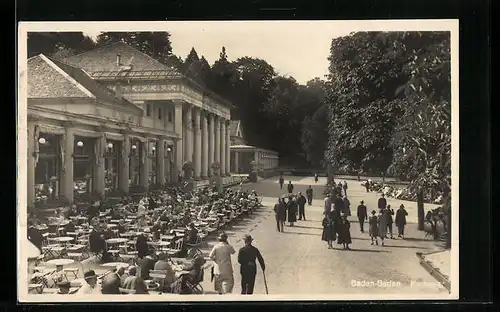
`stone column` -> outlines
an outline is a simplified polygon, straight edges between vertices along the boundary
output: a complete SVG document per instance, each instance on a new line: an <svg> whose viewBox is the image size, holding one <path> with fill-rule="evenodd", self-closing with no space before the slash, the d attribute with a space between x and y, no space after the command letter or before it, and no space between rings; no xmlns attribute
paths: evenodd
<svg viewBox="0 0 500 312"><path fill-rule="evenodd" d="M166 148L165 139L164 137L160 137L157 144L156 149L157 156L156 159L157 162L156 169L157 182L161 185L163 186L165 183L165 156Z"/></svg>
<svg viewBox="0 0 500 312"><path fill-rule="evenodd" d="M27 206L31 208L34 204L35 198L35 158L34 154L36 151L37 138L35 138L35 124L28 121L27 138L27 145L28 143L27 152Z"/></svg>
<svg viewBox="0 0 500 312"><path fill-rule="evenodd" d="M214 147L215 151L214 156L214 161L219 162L220 164L221 160L220 154L221 148L221 134L220 117L216 116L214 118L214 134L215 140Z"/></svg>
<svg viewBox="0 0 500 312"><path fill-rule="evenodd" d="M62 181L63 191L64 196L70 203L73 203L73 168L74 138L74 132L72 127L66 127L66 131L65 136L62 137L62 140L64 140L64 154L63 158L64 158L63 162L64 164L62 168L64 172Z"/></svg>
<svg viewBox="0 0 500 312"><path fill-rule="evenodd" d="M105 190L105 163L104 156L106 145L106 139L104 135L96 139L94 144L98 146L93 150L97 151L97 155L93 155L96 157L95 162L93 180L94 191L104 196Z"/></svg>
<svg viewBox="0 0 500 312"><path fill-rule="evenodd" d="M141 142L141 148L139 156L140 166L140 184L146 191L147 192L149 185L149 170L150 160L151 160L149 156L150 153L149 148L149 140L144 141L146 142Z"/></svg>
<svg viewBox="0 0 500 312"><path fill-rule="evenodd" d="M231 171L230 166L231 162L230 161L231 156L230 151L231 140L230 139L230 122L229 119L226 123L226 133L225 150L226 160L225 158L226 166L226 175L229 176L230 176Z"/></svg>
<svg viewBox="0 0 500 312"><path fill-rule="evenodd" d="M225 176L226 174L226 123L224 119L221 119L220 124L220 161L221 167L220 172L221 176Z"/></svg>
<svg viewBox="0 0 500 312"><path fill-rule="evenodd" d="M215 160L215 119L213 114L209 114L208 117L208 140L209 144L208 153L208 175L212 177L212 173L211 166L212 164Z"/></svg>
<svg viewBox="0 0 500 312"><path fill-rule="evenodd" d="M192 113L193 109L189 104L186 108L186 110L184 118L185 136L184 143L184 161L189 161L193 162L193 132ZM182 163L181 166L182 168Z"/></svg>
<svg viewBox="0 0 500 312"><path fill-rule="evenodd" d="M124 139L122 145L121 157L120 180L120 190L126 194L130 193L129 192L129 164L130 159L129 157L131 150L131 145L130 138L129 134L124 134Z"/></svg>
<svg viewBox="0 0 500 312"><path fill-rule="evenodd" d="M194 120L195 120L193 132L194 132L194 154L193 152L194 178L196 180L201 180L202 154L202 143L201 122L200 109L194 109Z"/></svg>
<svg viewBox="0 0 500 312"><path fill-rule="evenodd" d="M235 173L239 173L239 154L236 150L234 153L234 171Z"/></svg>
<svg viewBox="0 0 500 312"><path fill-rule="evenodd" d="M174 128L175 126L175 131L178 135L180 139L175 141L175 169L172 175L172 177L176 182L178 173L182 171L183 157L183 142L185 138L183 136L183 124L182 103L180 102L176 102L175 107L175 121Z"/></svg>
<svg viewBox="0 0 500 312"><path fill-rule="evenodd" d="M202 145L201 153L202 155L201 178L206 179L209 175L209 165L210 167L209 160L209 138L208 127L207 122L208 122L206 113L205 115L204 113L201 119Z"/></svg>

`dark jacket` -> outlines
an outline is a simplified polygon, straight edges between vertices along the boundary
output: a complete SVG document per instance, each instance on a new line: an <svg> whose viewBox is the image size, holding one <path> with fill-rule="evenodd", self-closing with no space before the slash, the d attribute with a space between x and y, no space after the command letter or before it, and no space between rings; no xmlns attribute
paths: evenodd
<svg viewBox="0 0 500 312"><path fill-rule="evenodd" d="M406 216L408 215L407 211L403 208L401 208L397 210L395 218L395 224L398 226L402 225L406 225Z"/></svg>
<svg viewBox="0 0 500 312"><path fill-rule="evenodd" d="M238 261L241 266L240 269L240 273L243 275L256 275L256 259L258 260L262 270L265 270L265 265L264 260L259 250L255 247L251 245L245 245L239 250L238 257Z"/></svg>
<svg viewBox="0 0 500 312"><path fill-rule="evenodd" d="M287 204L287 211L288 209L287 220L288 222L292 223L297 221L297 205L295 202L291 201L290 200Z"/></svg>
<svg viewBox="0 0 500 312"><path fill-rule="evenodd" d="M34 227L30 226L28 229L28 238L41 252L42 250L42 248L43 236L41 232L41 231Z"/></svg>
<svg viewBox="0 0 500 312"><path fill-rule="evenodd" d="M345 209L344 200L342 198L338 197L335 200L334 205L336 210L340 212L343 212Z"/></svg>
<svg viewBox="0 0 500 312"><path fill-rule="evenodd" d="M393 224L393 220L394 210L392 209L386 209L386 210L387 224Z"/></svg>
<svg viewBox="0 0 500 312"><path fill-rule="evenodd" d="M139 294L148 294L148 290L144 280L140 277L136 276L129 276L124 280L123 284L123 288L137 291L134 293Z"/></svg>
<svg viewBox="0 0 500 312"><path fill-rule="evenodd" d="M149 279L149 271L154 269L155 264L154 260L147 257L143 257L145 258L139 260L138 265L137 275L141 277L141 278L145 280Z"/></svg>
<svg viewBox="0 0 500 312"><path fill-rule="evenodd" d="M102 286L101 291L104 294L120 294L120 293L119 289L121 284L121 280L117 273L115 272L113 273L108 274L103 278L102 282Z"/></svg>
<svg viewBox="0 0 500 312"><path fill-rule="evenodd" d="M287 189L289 193L292 193L293 191L293 187L294 189L293 183L292 185L291 183L287 185Z"/></svg>
<svg viewBox="0 0 500 312"><path fill-rule="evenodd" d="M298 198L297 202L300 209L303 209L305 205L307 202L306 198L302 195L301 194Z"/></svg>
<svg viewBox="0 0 500 312"><path fill-rule="evenodd" d="M386 199L381 197L381 198L378 199L378 208L381 209L385 209L387 205L387 201Z"/></svg>
<svg viewBox="0 0 500 312"><path fill-rule="evenodd" d="M306 193L307 197L308 197L312 198L313 196L313 190L312 188L308 188L306 191Z"/></svg>
<svg viewBox="0 0 500 312"><path fill-rule="evenodd" d="M363 220L367 219L367 207L364 205L359 205L357 209L357 214L358 218L363 219Z"/></svg>

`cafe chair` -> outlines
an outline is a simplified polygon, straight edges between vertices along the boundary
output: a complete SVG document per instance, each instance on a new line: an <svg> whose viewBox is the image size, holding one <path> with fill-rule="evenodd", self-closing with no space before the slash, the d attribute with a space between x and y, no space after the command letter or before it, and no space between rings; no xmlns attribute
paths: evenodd
<svg viewBox="0 0 500 312"><path fill-rule="evenodd" d="M183 239L178 239L175 243L175 247L167 250L167 253L169 257L175 257L180 253L182 252L183 243L184 243Z"/></svg>
<svg viewBox="0 0 500 312"><path fill-rule="evenodd" d="M79 268L63 268L63 271L67 279L69 280L68 278L68 274L74 275L75 279L78 279Z"/></svg>

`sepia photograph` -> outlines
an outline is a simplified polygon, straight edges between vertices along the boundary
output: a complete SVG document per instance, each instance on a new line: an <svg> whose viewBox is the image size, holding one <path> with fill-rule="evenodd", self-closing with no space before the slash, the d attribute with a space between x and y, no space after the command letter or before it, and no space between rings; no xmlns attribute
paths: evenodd
<svg viewBox="0 0 500 312"><path fill-rule="evenodd" d="M17 163L18 190L17 223L18 302L30 303L59 302L146 302L348 300L418 300L459 299L458 144L458 20L340 21L53 22L20 22L18 30Z"/></svg>

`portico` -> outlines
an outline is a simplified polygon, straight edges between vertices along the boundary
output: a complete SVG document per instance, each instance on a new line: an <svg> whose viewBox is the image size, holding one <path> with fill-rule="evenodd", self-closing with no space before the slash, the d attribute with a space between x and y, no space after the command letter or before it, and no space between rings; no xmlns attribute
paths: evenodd
<svg viewBox="0 0 500 312"><path fill-rule="evenodd" d="M220 175L230 175L229 125L231 104L181 75L175 70L160 63L126 44L116 44L58 61L40 55L28 60L28 146L31 156L28 162L28 190L29 204L34 202L41 184L45 189L51 189L50 196L64 198L71 203L82 193L95 193L103 195L119 190L123 193L128 193L135 188L146 191L176 181L185 161L193 162L195 180L207 179L212 173L211 164L216 161L220 163Z"/></svg>

